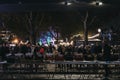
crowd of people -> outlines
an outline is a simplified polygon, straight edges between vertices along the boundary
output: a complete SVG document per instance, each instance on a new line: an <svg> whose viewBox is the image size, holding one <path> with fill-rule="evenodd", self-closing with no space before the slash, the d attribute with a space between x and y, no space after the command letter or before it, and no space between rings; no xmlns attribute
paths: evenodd
<svg viewBox="0 0 120 80"><path fill-rule="evenodd" d="M12 47L9 46L9 44L4 43L0 45L0 54L1 60L5 60L7 59L6 55L10 53L13 55L18 53L22 53L24 58L29 59L42 60L44 59L46 54L52 54L54 56L63 55L65 60L73 60L74 58L75 56L76 58L75 54L81 54L82 58L85 60L93 60L95 59L100 60L104 60L108 61L113 59L113 58L117 60L120 57L116 56L111 56L113 52L114 53L120 53L119 49L115 48L116 47L111 47L109 44L105 43L104 44L104 45L101 44L97 42L98 43L96 43L92 45L81 46L77 46L69 45L70 46L58 45L56 48L55 46L50 44L49 46L39 45L40 44L32 45L30 43L26 44L16 44L16 46ZM32 54L29 56L25 55L28 53Z"/></svg>

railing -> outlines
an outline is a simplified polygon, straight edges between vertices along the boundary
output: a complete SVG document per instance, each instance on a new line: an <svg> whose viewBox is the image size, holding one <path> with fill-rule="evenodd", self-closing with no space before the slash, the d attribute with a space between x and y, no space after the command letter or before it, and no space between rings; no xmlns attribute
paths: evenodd
<svg viewBox="0 0 120 80"><path fill-rule="evenodd" d="M61 79L61 78L58 77L58 75L62 75L62 79L69 79L73 79L73 75L74 77L75 75L74 79L89 79L94 80L99 78L100 79L106 77L110 79L116 80L117 79L119 80L120 78L120 61L113 61L109 62L101 61L55 61L49 62L43 61L43 62L36 60L20 60L22 61L13 62L15 63L0 62L0 73L1 79L6 79L4 80L11 79L16 79L16 80L20 79L24 80L22 79L40 79L42 78L43 80L45 79Z"/></svg>

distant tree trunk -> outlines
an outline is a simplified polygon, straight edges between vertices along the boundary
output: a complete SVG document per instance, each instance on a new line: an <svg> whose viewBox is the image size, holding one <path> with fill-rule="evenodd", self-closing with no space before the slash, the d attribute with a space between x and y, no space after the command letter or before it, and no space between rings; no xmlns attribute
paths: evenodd
<svg viewBox="0 0 120 80"><path fill-rule="evenodd" d="M88 20L89 16L87 11L85 17L80 17L83 19L81 21L83 22L84 32L84 46L88 45L88 26L90 26L93 22L95 18L94 16L91 20L91 21Z"/></svg>
<svg viewBox="0 0 120 80"><path fill-rule="evenodd" d="M33 44L35 45L36 43L36 37L37 39L36 34L36 33L34 29L34 27L31 35L32 43Z"/></svg>
<svg viewBox="0 0 120 80"><path fill-rule="evenodd" d="M36 44L36 35L34 33L32 36L32 44L36 45L34 44Z"/></svg>
<svg viewBox="0 0 120 80"><path fill-rule="evenodd" d="M32 12L31 11L29 15L27 15L28 23L27 29L29 33L30 38L30 42L35 45L37 40L38 35L40 27L44 17L44 15L39 19L41 20L38 20L39 16L39 14L35 15L34 13L34 16Z"/></svg>
<svg viewBox="0 0 120 80"><path fill-rule="evenodd" d="M88 45L88 29L86 23L84 23L84 45Z"/></svg>
<svg viewBox="0 0 120 80"><path fill-rule="evenodd" d="M88 28L87 23L88 17L88 13L87 11L85 18L83 22L84 26L84 45L88 45Z"/></svg>

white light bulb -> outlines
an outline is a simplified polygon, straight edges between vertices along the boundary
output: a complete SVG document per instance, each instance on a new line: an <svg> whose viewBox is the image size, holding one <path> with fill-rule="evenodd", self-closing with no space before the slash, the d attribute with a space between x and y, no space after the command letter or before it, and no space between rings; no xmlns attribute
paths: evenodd
<svg viewBox="0 0 120 80"><path fill-rule="evenodd" d="M101 31L100 27L98 30L99 34Z"/></svg>
<svg viewBox="0 0 120 80"><path fill-rule="evenodd" d="M99 2L99 6L103 5L103 3L101 2Z"/></svg>

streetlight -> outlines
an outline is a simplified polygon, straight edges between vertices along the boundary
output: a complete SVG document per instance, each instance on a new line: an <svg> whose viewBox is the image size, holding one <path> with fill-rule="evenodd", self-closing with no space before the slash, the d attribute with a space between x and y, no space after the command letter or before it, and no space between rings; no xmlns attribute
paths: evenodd
<svg viewBox="0 0 120 80"><path fill-rule="evenodd" d="M65 5L69 6L73 4L70 2L65 2Z"/></svg>
<svg viewBox="0 0 120 80"><path fill-rule="evenodd" d="M100 1L96 1L96 5L98 6L102 6L103 4L104 3Z"/></svg>
<svg viewBox="0 0 120 80"><path fill-rule="evenodd" d="M92 2L89 4L96 6L102 6L103 4L104 3L100 0L97 0Z"/></svg>
<svg viewBox="0 0 120 80"><path fill-rule="evenodd" d="M65 1L60 3L60 4L68 6L72 5L72 2L69 0L65 0Z"/></svg>
<svg viewBox="0 0 120 80"><path fill-rule="evenodd" d="M101 28L98 28L98 32L100 39L102 35L101 34L102 31Z"/></svg>

